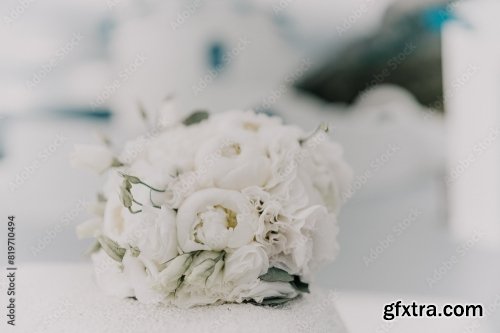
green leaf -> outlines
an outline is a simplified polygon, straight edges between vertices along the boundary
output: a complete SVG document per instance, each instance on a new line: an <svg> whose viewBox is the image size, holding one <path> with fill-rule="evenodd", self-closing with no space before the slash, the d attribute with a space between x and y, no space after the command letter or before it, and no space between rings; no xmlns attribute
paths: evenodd
<svg viewBox="0 0 500 333"><path fill-rule="evenodd" d="M290 284L298 291L304 293L308 293L310 292L309 288L309 284L301 281L299 276L295 275L294 278L294 282L293 280Z"/></svg>
<svg viewBox="0 0 500 333"><path fill-rule="evenodd" d="M102 235L97 238L103 250L113 259L118 262L121 262L126 251L126 249L119 247L119 246L116 242L109 238L103 235Z"/></svg>
<svg viewBox="0 0 500 333"><path fill-rule="evenodd" d="M121 191L120 198L124 207L128 208L132 207L133 199L132 195L130 191L124 188L122 188Z"/></svg>
<svg viewBox="0 0 500 333"><path fill-rule="evenodd" d="M261 280L269 282L290 282L294 281L294 277L287 272L281 269L275 267L271 267L267 272L267 273L259 277Z"/></svg>
<svg viewBox="0 0 500 333"><path fill-rule="evenodd" d="M130 175L120 172L120 175L125 179L123 180L131 184L139 184L143 182L138 177Z"/></svg>
<svg viewBox="0 0 500 333"><path fill-rule="evenodd" d="M321 122L313 132L304 138L298 139L299 143L301 146L309 140L313 138L318 134L322 132L324 133L328 133L329 132L329 128L327 123L323 122Z"/></svg>
<svg viewBox="0 0 500 333"><path fill-rule="evenodd" d="M204 120L208 119L209 117L209 113L205 111L196 111L184 119L182 123L187 126L188 126L199 123Z"/></svg>
<svg viewBox="0 0 500 333"><path fill-rule="evenodd" d="M276 297L267 297L269 298L264 298L262 302L257 304L261 305L274 306L281 305L288 302L294 298Z"/></svg>

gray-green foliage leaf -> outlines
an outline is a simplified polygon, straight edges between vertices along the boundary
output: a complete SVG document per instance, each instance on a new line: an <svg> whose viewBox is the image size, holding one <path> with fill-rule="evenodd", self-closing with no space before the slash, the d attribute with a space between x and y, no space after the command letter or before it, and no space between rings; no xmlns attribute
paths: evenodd
<svg viewBox="0 0 500 333"><path fill-rule="evenodd" d="M116 242L109 238L103 235L102 235L97 238L103 250L113 259L118 262L121 262L125 254L126 250L126 249L119 247L119 246Z"/></svg>
<svg viewBox="0 0 500 333"><path fill-rule="evenodd" d="M199 123L204 120L208 119L209 117L209 113L205 111L196 111L194 112L184 119L182 123L187 126L188 126Z"/></svg>
<svg viewBox="0 0 500 333"><path fill-rule="evenodd" d="M276 297L267 297L269 298L264 298L262 302L257 304L263 305L274 306L281 305L288 302L294 298Z"/></svg>
<svg viewBox="0 0 500 333"><path fill-rule="evenodd" d="M309 293L309 284L301 281L299 276L294 276L294 280L295 281L291 282L292 287L293 287L298 291L304 293Z"/></svg>
<svg viewBox="0 0 500 333"><path fill-rule="evenodd" d="M271 267L267 272L267 273L261 276L260 277L261 280L269 282L290 282L294 281L294 277L287 272L281 269L275 267Z"/></svg>
<svg viewBox="0 0 500 333"><path fill-rule="evenodd" d="M126 181L131 184L139 184L143 182L138 177L122 173L121 174L125 181Z"/></svg>

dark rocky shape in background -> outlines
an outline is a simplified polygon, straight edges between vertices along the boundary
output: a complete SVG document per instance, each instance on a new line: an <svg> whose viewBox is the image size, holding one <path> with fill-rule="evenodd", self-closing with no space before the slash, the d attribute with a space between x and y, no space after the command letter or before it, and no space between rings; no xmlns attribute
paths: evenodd
<svg viewBox="0 0 500 333"><path fill-rule="evenodd" d="M441 52L441 27L443 23L452 17L450 6L439 4L412 6L408 7L404 2L398 2L390 7L385 14L381 28L373 35L357 40L315 69L302 80L296 83L295 87L329 102L351 103L364 91L378 84L386 83L399 85L409 90L417 99L422 104L438 110L443 110L443 94Z"/></svg>

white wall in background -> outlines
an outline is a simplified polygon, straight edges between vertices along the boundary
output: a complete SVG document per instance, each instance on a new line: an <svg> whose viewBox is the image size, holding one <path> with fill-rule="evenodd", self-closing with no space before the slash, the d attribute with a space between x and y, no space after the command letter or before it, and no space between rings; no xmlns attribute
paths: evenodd
<svg viewBox="0 0 500 333"><path fill-rule="evenodd" d="M500 22L497 15L500 9L500 3L496 1L464 1L456 5L456 13L460 20L449 23L445 28L443 42L445 98L448 128L448 178L450 205L450 217L454 235L464 242L477 232L482 234L480 244L496 247L500 246L500 45L497 40L500 33Z"/></svg>

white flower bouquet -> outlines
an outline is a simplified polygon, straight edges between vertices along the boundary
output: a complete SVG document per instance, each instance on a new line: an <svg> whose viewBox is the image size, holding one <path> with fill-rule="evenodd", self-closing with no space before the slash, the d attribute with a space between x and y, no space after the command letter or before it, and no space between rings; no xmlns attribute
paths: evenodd
<svg viewBox="0 0 500 333"><path fill-rule="evenodd" d="M122 297L132 297L143 303L162 303L185 307L232 302L247 302L265 305L281 304L307 292L313 273L323 264L337 255L337 214L351 178L350 169L343 160L341 147L329 140L326 126L322 125L309 135L296 126L286 125L279 118L247 111L231 111L215 114L196 112L179 122L162 119L146 134L126 144L121 154L114 155L110 146L77 146L72 158L73 164L107 174L108 179L98 197L96 217L78 226L77 233L82 237L94 237L98 241L91 251L99 286L108 293Z"/></svg>

